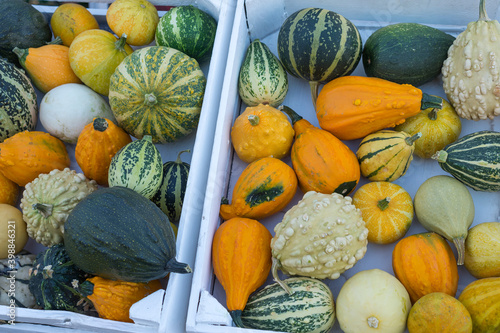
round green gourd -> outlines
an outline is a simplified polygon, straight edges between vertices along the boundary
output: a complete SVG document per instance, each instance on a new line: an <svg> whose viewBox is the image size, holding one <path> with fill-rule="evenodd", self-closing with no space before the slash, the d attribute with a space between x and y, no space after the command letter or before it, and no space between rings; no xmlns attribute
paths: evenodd
<svg viewBox="0 0 500 333"><path fill-rule="evenodd" d="M11 63L0 57L0 142L1 142L19 132L27 130L34 130L37 122L38 106L36 93L32 85L30 80L23 70L19 69ZM8 1L3 1L2 4Z"/></svg>
<svg viewBox="0 0 500 333"><path fill-rule="evenodd" d="M87 273L100 276L108 279L135 282L146 282L165 277L169 272L184 273L191 273L191 268L187 264L178 262L175 258L176 254L176 246L174 232L165 214L152 202L131 189L119 186L99 189L88 196L77 205L70 214L65 224L64 244L70 257L75 264Z"/></svg>
<svg viewBox="0 0 500 333"><path fill-rule="evenodd" d="M139 139L146 135L150 135L154 143L163 143L176 141L188 135L197 127L200 115L206 83L206 79L196 60L175 49L161 46L152 46L135 50L117 67L110 80L109 97L110 106L119 126L133 136Z"/></svg>
<svg viewBox="0 0 500 333"><path fill-rule="evenodd" d="M158 190L151 199L168 217L171 223L178 224L180 219L183 201L186 189L190 166L189 164L181 160L180 155L184 152L190 152L190 150L184 150L178 153L176 161L167 162L163 164L163 176L160 186Z"/></svg>
<svg viewBox="0 0 500 333"><path fill-rule="evenodd" d="M155 39L157 45L169 47L176 49L199 61L205 60L209 55L214 43L217 26L217 21L207 13L191 5L187 6L178 6L171 9L163 16L161 17L156 30Z"/></svg>
<svg viewBox="0 0 500 333"><path fill-rule="evenodd" d="M287 73L276 56L272 53L267 45L256 39L249 45L239 73L238 88L239 95L243 102L248 106L256 106L260 104L268 104L274 107L279 106L285 98L288 91L288 80Z"/></svg>
<svg viewBox="0 0 500 333"><path fill-rule="evenodd" d="M343 16L335 12L319 8L305 8L294 13L285 20L278 33L278 56L287 72L296 77L301 78L310 82L313 103L314 105L318 94L319 84L328 82L338 77L351 74L355 69L360 60L362 52L362 41L358 30L354 24Z"/></svg>
<svg viewBox="0 0 500 333"><path fill-rule="evenodd" d="M111 160L108 172L108 180L109 186L121 186L129 188L149 199L157 192L160 186L163 175L162 162L162 158L160 153L156 147L151 141L151 137L147 134L144 138L133 141L120 149Z"/></svg>
<svg viewBox="0 0 500 333"><path fill-rule="evenodd" d="M447 57L447 51L456 38L438 29L426 25L415 23L397 23L380 28L367 38L363 51L363 66L367 76L380 78L402 84L408 84L419 86L434 79L440 74L443 62Z"/></svg>
<svg viewBox="0 0 500 333"><path fill-rule="evenodd" d="M419 222L428 230L436 233L453 242L457 249L458 254L457 265L464 265L465 243L469 228L474 220L475 210L473 199L466 186L454 178L446 175L438 175L430 178L420 185L414 197L414 202L415 214Z"/></svg>

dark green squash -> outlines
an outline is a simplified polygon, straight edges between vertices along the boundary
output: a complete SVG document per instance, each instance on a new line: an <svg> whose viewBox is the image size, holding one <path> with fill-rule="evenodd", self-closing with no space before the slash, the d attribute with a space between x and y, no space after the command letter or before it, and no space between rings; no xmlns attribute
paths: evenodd
<svg viewBox="0 0 500 333"><path fill-rule="evenodd" d="M190 273L191 269L188 264L180 263L175 259L176 247L174 233L166 215L151 201L133 190L124 187L117 186L97 190L78 203L69 215L65 224L64 243L70 257L76 265L87 273L101 276L108 279L135 282L146 282L165 277L169 272L184 273Z"/></svg>
<svg viewBox="0 0 500 333"><path fill-rule="evenodd" d="M0 3L0 36L0 56L15 64L20 67L17 55L11 51L16 47L23 49L41 46L50 41L52 37L52 33L48 21L43 14L26 1L20 0L2 0Z"/></svg>

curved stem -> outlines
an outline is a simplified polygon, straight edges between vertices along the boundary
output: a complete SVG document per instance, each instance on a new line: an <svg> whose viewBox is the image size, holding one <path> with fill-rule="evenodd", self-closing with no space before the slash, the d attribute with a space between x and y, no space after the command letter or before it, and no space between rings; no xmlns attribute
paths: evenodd
<svg viewBox="0 0 500 333"><path fill-rule="evenodd" d="M115 43L115 47L117 50L124 51L124 47L126 43L127 34L123 34L122 35Z"/></svg>
<svg viewBox="0 0 500 333"><path fill-rule="evenodd" d="M430 120L435 120L437 119L437 115L438 109L436 108L432 108L432 110L427 114L429 115L427 115Z"/></svg>
<svg viewBox="0 0 500 333"><path fill-rule="evenodd" d="M244 326L241 318L242 310L233 310L231 311L230 312L231 318L232 318L234 323L237 327L244 328L246 327Z"/></svg>
<svg viewBox="0 0 500 333"><path fill-rule="evenodd" d="M33 209L37 210L44 218L46 218L52 215L53 205L49 204L40 203L36 203L32 205Z"/></svg>
<svg viewBox="0 0 500 333"><path fill-rule="evenodd" d="M293 290L283 281L280 278L279 280L278 272L278 268L280 264L278 260L279 259L277 259L273 257L272 260L272 266L271 270L273 278L273 280L277 283L290 295L294 294L293 293Z"/></svg>
<svg viewBox="0 0 500 333"><path fill-rule="evenodd" d="M319 86L319 82L317 81L309 81L311 93L314 108L316 111L316 103L318 95Z"/></svg>
<svg viewBox="0 0 500 333"><path fill-rule="evenodd" d="M479 20L484 21L490 21L490 19L487 14L485 6L485 0L480 0L479 9Z"/></svg>
<svg viewBox="0 0 500 333"><path fill-rule="evenodd" d="M421 110L424 110L428 108L434 108L441 109L443 104L443 101L441 97L425 94L427 93L423 93L422 95L421 106Z"/></svg>
<svg viewBox="0 0 500 333"><path fill-rule="evenodd" d="M458 259L457 260L457 265L464 265L465 247L465 237L456 237L458 238L453 238L452 240L457 250Z"/></svg>
<svg viewBox="0 0 500 333"><path fill-rule="evenodd" d="M289 107L284 105L280 105L278 108L278 110L279 110L286 113L289 117L291 119L292 125L293 125L300 120L303 119L303 118L292 109Z"/></svg>
<svg viewBox="0 0 500 333"><path fill-rule="evenodd" d="M187 152L191 152L191 150L189 149L185 149L187 150L183 150L179 152L177 158L175 162L178 164L182 164L183 163L180 156L181 156L182 153Z"/></svg>

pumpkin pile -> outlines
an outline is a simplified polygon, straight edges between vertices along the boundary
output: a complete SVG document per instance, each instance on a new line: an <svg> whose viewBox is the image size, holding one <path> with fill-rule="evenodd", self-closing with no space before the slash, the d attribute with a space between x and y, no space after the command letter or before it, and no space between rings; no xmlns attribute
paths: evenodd
<svg viewBox="0 0 500 333"><path fill-rule="evenodd" d="M212 241L212 265L215 276L226 294L226 305L235 325L242 328L306 333L331 331L337 319L343 332L438 332L498 332L500 328L500 222L472 223L477 214L470 191L480 191L487 195L500 191L500 133L488 130L461 135L463 121L491 118L498 113L499 73L488 72L481 56L500 51L491 41L500 37L499 23L488 19L481 0L479 22L473 22L456 38L435 28L415 23L394 24L376 30L362 47L357 28L343 15L321 8L305 8L288 16L277 34L277 57L262 40L255 40L249 45L239 72L238 90L242 103L242 113L236 117L231 130L231 141L234 151L232 177L228 191L220 206L220 223ZM310 83L317 126L305 118L306 110L294 110L287 98L289 74ZM410 177L413 159L425 159L440 166L446 174L429 176L412 196L397 180ZM384 258L392 269L363 269L354 274L344 274L365 258L365 253L392 245L392 257ZM442 80L446 98L425 93L425 82ZM458 290L460 265L477 279L463 290ZM362 49L365 76L351 74L358 64ZM483 43L480 30L496 37ZM425 233L410 232L412 225L422 227ZM340 290L335 301L331 290ZM351 149L354 139L358 150Z"/></svg>
<svg viewBox="0 0 500 333"><path fill-rule="evenodd" d="M1 121L0 138L0 259L0 304L51 310L66 310L113 320L132 322L128 311L135 302L165 287L169 273L191 273L190 265L176 261L176 237L190 165L180 157L191 149L179 150L177 160L164 161L157 145L178 141L196 130L207 81L199 63L209 59L217 27L216 19L194 6L176 6L174 19L160 18L156 7L146 0L116 0L108 8L106 18L110 31L103 29L89 10L80 4L66 3L56 8L49 21L33 6L22 0L0 2L0 15L5 23L7 16L21 20L13 33L9 23L1 27L0 65ZM7 295L10 271L17 271L16 295ZM31 237L39 254L32 254L23 249ZM173 36L180 26L185 33ZM165 36L162 40L155 41L155 36ZM199 22L200 27L193 26L192 21Z"/></svg>

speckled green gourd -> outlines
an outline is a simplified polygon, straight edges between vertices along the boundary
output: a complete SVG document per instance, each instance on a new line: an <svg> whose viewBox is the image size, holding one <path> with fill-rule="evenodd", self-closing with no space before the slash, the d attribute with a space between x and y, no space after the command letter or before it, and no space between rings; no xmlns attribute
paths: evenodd
<svg viewBox="0 0 500 333"><path fill-rule="evenodd" d="M54 169L49 174L42 174L26 185L20 205L23 214L23 218L27 225L27 229L28 235L39 243L45 246L51 246L63 242L64 230L64 225L72 209L84 198L98 188L97 183L93 180L88 179L81 173L66 168L63 170Z"/></svg>
<svg viewBox="0 0 500 333"><path fill-rule="evenodd" d="M120 149L112 158L108 172L108 182L110 187L115 186L121 186L129 188L149 199L157 192L160 186L163 175L163 166L161 154L156 147L151 141L151 136L146 135L143 139L133 141Z"/></svg>
<svg viewBox="0 0 500 333"><path fill-rule="evenodd" d="M175 49L162 46L152 46L139 49L130 54L116 69L110 79L109 98L110 107L119 125L129 134L139 139L146 135L151 135L153 143L173 142L188 135L197 127L200 115L206 83L206 79L196 60Z"/></svg>
<svg viewBox="0 0 500 333"><path fill-rule="evenodd" d="M352 204L352 198L335 193L331 194L325 194L312 191L306 193L298 203L285 213L282 221L274 227L275 235L271 242L273 261L273 276L278 283L277 268L281 269L285 274L304 276L321 279L327 278L332 279L338 279L341 273L353 267L357 261L363 258L367 250L367 239L368 231L362 218L361 211Z"/></svg>
<svg viewBox="0 0 500 333"><path fill-rule="evenodd" d="M459 34L448 51L448 58L443 62L442 73L443 88L450 102L459 116L466 119L477 120L491 118L500 115L500 74L499 67L500 47L500 23L496 20L491 20L487 15L485 7L485 0L480 0L479 7L479 20L469 23L465 31Z"/></svg>

